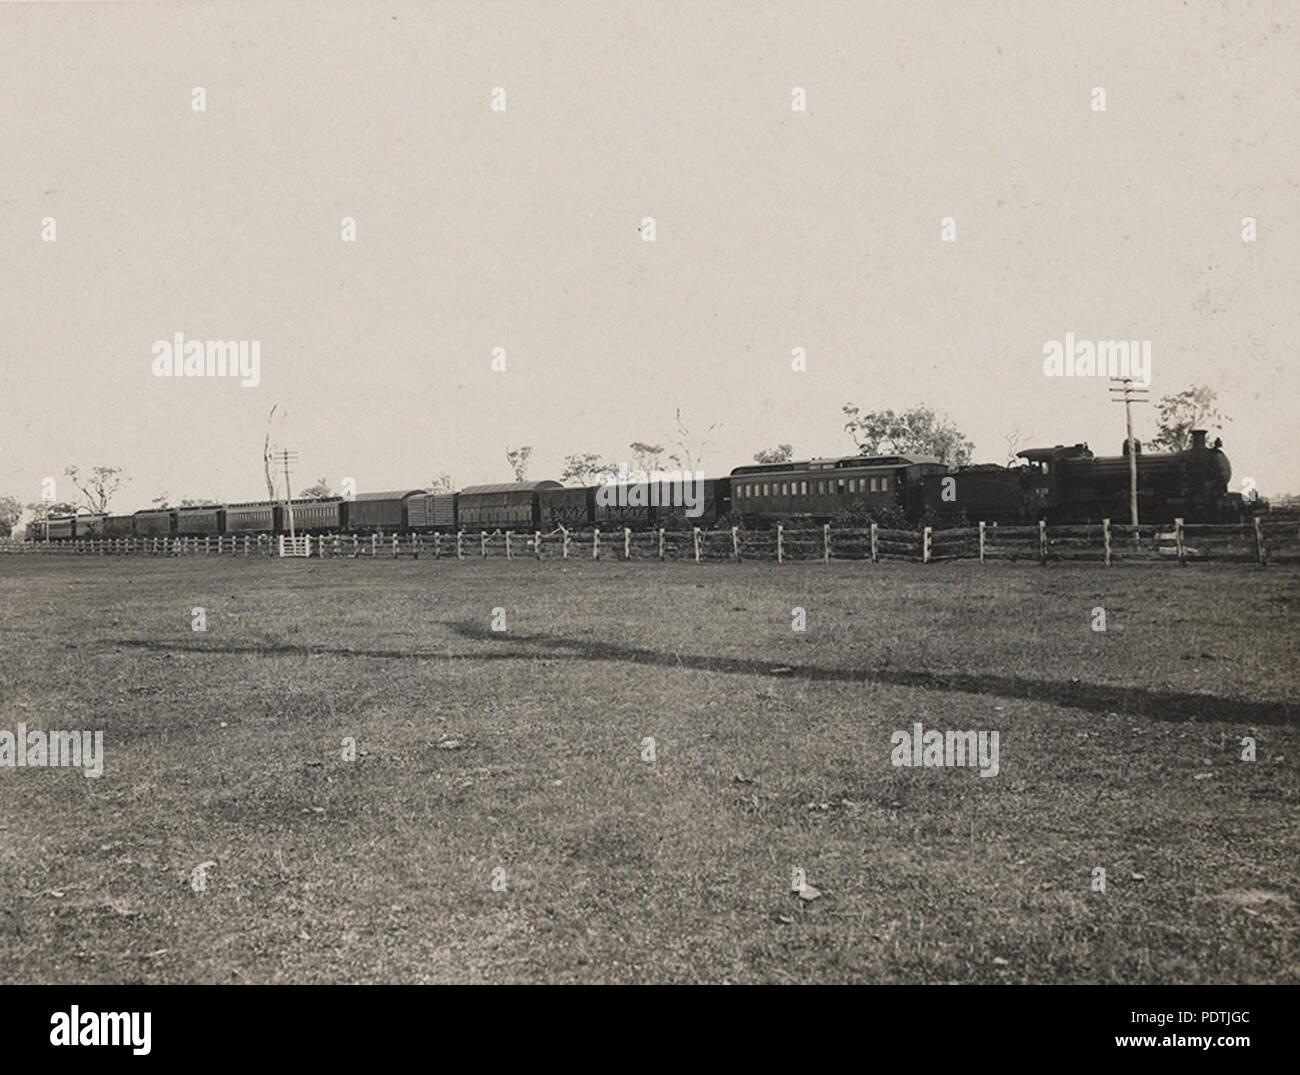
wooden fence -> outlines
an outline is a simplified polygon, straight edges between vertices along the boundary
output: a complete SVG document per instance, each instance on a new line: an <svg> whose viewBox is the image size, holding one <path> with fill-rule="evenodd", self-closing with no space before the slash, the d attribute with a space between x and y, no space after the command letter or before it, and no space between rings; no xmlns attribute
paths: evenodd
<svg viewBox="0 0 1300 1075"><path fill-rule="evenodd" d="M756 560L777 562L896 561L927 563L955 560L1053 562L1189 562L1209 561L1266 563L1300 561L1300 517L1264 516L1234 524L1186 524L1177 519L1171 527L1100 524L1072 526L1001 526L983 523L964 529L893 530L880 527L795 529L658 531L605 530L533 532L486 531L445 534L326 534L312 538L310 556L320 558L377 558L424 557L434 559L566 559L718 562ZM90 539L50 543L0 542L0 553L60 555L282 556L281 545L270 535L212 535L147 538Z"/></svg>

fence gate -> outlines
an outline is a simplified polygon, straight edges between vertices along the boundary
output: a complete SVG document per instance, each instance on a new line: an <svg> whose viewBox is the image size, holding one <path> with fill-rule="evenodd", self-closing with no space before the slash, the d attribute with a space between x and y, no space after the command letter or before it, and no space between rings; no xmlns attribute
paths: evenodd
<svg viewBox="0 0 1300 1075"><path fill-rule="evenodd" d="M310 535L306 535L299 537L291 537L279 535L279 557L289 556L304 557L311 557L311 545L312 539Z"/></svg>

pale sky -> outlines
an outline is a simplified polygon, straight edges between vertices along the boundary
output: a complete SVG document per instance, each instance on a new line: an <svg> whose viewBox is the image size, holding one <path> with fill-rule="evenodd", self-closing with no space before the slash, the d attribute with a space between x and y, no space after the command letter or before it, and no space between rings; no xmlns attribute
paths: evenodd
<svg viewBox="0 0 1300 1075"><path fill-rule="evenodd" d="M618 463L632 440L668 442L677 406L695 431L717 422L703 469L719 475L784 441L801 457L852 453L840 409L929 406L950 414L987 462L1004 460L1003 432L1021 429L1027 446L1085 441L1103 455L1120 450L1124 411L1108 402L1107 381L1043 377L1043 344L1063 338L1152 340L1152 398L1203 382L1218 390L1235 485L1250 475L1265 495L1300 490L1294 402L1300 382L1300 37L1296 4L1050 3L600 3L9 5L0 6L0 393L0 491L29 501L70 463L123 465L132 478L113 510L145 508L158 493L234 500L264 497L260 443L271 404L287 413L276 440L301 453L296 482L354 477L359 491L421 486L444 471L459 485L510 479L506 446L533 445L530 478L558 477L565 454L590 451ZM261 384L152 376L152 344L174 336L261 341ZM340 241L342 217L355 217L358 242ZM807 372L791 371L792 348L807 349ZM1257 219L1258 241L1242 242L1242 218ZM507 372L491 371L492 348L506 348ZM956 218L957 242L940 241L945 216ZM791 111L793 88L805 88L807 112ZM57 241L42 242L43 218L55 218ZM1152 415L1139 408L1138 435L1150 436ZM195 86L206 90L206 112L191 110ZM1092 110L1092 88L1105 88L1106 111ZM505 89L506 111L491 110L493 88ZM637 230L653 216L655 243Z"/></svg>

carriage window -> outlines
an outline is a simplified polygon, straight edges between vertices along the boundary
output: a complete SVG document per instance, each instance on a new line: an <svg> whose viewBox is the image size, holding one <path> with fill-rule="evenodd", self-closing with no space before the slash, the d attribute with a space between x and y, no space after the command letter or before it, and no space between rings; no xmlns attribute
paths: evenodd
<svg viewBox="0 0 1300 1075"><path fill-rule="evenodd" d="M838 479L836 482L837 491L839 495L844 495L845 491L845 481L842 479Z"/></svg>
<svg viewBox="0 0 1300 1075"><path fill-rule="evenodd" d="M783 483L782 488L782 495L787 497L790 493L790 483Z"/></svg>
<svg viewBox="0 0 1300 1075"><path fill-rule="evenodd" d="M808 482L804 481L800 483L801 485L801 495L808 496Z"/></svg>
<svg viewBox="0 0 1300 1075"><path fill-rule="evenodd" d="M763 496L769 496L769 483L764 483L762 487L763 491Z"/></svg>
<svg viewBox="0 0 1300 1075"><path fill-rule="evenodd" d="M881 491L883 492L888 490L888 484L889 480L887 477L883 477L880 479L881 483Z"/></svg>

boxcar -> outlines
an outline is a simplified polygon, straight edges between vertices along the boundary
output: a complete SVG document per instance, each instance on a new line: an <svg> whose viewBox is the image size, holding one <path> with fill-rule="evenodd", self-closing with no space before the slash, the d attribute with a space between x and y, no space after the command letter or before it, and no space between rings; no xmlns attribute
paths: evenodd
<svg viewBox="0 0 1300 1075"><path fill-rule="evenodd" d="M176 519L176 513L169 510L146 509L134 513L135 536L140 537L161 537L170 536L175 533Z"/></svg>
<svg viewBox="0 0 1300 1075"><path fill-rule="evenodd" d="M271 501L245 502L227 505L225 509L225 533L245 533L274 532L278 529L279 505Z"/></svg>
<svg viewBox="0 0 1300 1075"><path fill-rule="evenodd" d="M682 492L675 487L660 492L660 506L656 509L655 526L671 530L686 530L696 526L706 530L731 511L730 480L726 478L706 479L703 483L701 502L693 508L682 503ZM696 495L693 484L690 488L691 496ZM699 511L695 516L688 513L692 510Z"/></svg>
<svg viewBox="0 0 1300 1075"><path fill-rule="evenodd" d="M409 497L406 502L407 510L407 527L412 530L437 530L447 532L454 531L456 526L456 493L438 494L425 493Z"/></svg>
<svg viewBox="0 0 1300 1075"><path fill-rule="evenodd" d="M539 492L563 488L557 481L544 480L540 481L494 484L468 487L460 492L457 506L459 527L466 530L492 530L496 529L531 530L540 529Z"/></svg>
<svg viewBox="0 0 1300 1075"><path fill-rule="evenodd" d="M120 539L134 536L134 517L130 515L121 516L111 515L105 519L104 528L104 536L113 539Z"/></svg>
<svg viewBox="0 0 1300 1075"><path fill-rule="evenodd" d="M561 526L570 530L584 529L592 525L594 501L594 489L589 487L583 488L569 488L540 490L538 496L541 529L549 532Z"/></svg>
<svg viewBox="0 0 1300 1075"><path fill-rule="evenodd" d="M407 529L407 503L409 499L426 495L423 490L402 490L360 494L350 501L345 501L345 528L351 531L370 531L381 530L391 533Z"/></svg>
<svg viewBox="0 0 1300 1075"><path fill-rule="evenodd" d="M216 505L206 505L178 509L177 514L176 533L186 535L214 535L222 532L224 509Z"/></svg>
<svg viewBox="0 0 1300 1075"><path fill-rule="evenodd" d="M649 529L656 524L658 508L651 504L651 483L630 484L615 484L592 487L593 503L592 517L594 525L604 530L616 530L624 528L639 530Z"/></svg>
<svg viewBox="0 0 1300 1075"><path fill-rule="evenodd" d="M343 507L347 502L337 498L322 500L296 500L292 502L293 514L293 528L295 533L312 532L335 532L343 528ZM289 531L289 519L285 509L280 510L280 527L283 532Z"/></svg>

